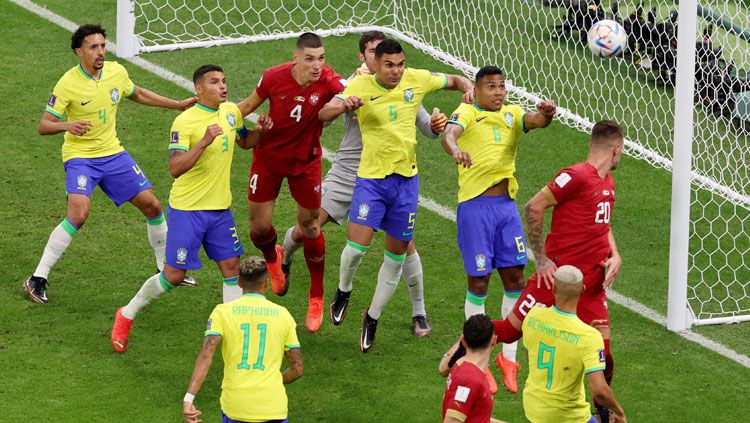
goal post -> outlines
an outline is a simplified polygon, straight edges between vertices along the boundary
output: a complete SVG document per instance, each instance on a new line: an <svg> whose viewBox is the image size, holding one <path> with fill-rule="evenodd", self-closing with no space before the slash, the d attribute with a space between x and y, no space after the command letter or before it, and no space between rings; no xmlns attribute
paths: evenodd
<svg viewBox="0 0 750 423"><path fill-rule="evenodd" d="M117 55L123 57L159 51L291 38L307 30L324 36L356 33L376 29L409 44L469 76L486 63L498 63L508 76L508 93L512 101L530 109L542 97L556 100L560 123L587 133L598 119L614 118L626 129L625 154L673 173L669 266L668 288L667 310L669 330L682 330L697 324L727 323L750 320L750 125L750 35L750 5L743 2L680 0L679 4L654 0L497 0L478 2L471 0L395 0L387 3L379 0L118 0ZM618 58L602 60L591 55L581 37L592 23L604 18L620 21L629 35L627 53Z"/></svg>

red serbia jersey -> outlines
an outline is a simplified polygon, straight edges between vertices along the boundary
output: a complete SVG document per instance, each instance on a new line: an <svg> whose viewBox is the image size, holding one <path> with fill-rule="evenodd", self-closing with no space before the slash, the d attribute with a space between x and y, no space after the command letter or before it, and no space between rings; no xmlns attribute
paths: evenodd
<svg viewBox="0 0 750 423"><path fill-rule="evenodd" d="M254 154L265 162L271 164L288 163L290 158L307 162L321 156L320 136L323 128L323 122L318 119L318 111L337 94L343 91L345 82L333 69L324 64L320 78L306 87L302 87L292 78L292 68L294 63L290 62L266 69L255 90L259 97L270 101L270 116L274 123L272 128L255 148Z"/></svg>
<svg viewBox="0 0 750 423"><path fill-rule="evenodd" d="M453 367L448 378L443 400L442 411L443 420L448 415L468 423L488 423L490 420L494 402L485 373L474 364L460 358Z"/></svg>
<svg viewBox="0 0 750 423"><path fill-rule="evenodd" d="M583 162L564 169L546 185L558 203L553 207L551 229L546 239L545 248L547 256L559 266L567 264L577 266L584 272L606 259L610 254L608 235L610 231L610 221L615 199L615 188L614 181L610 172L602 179L593 165Z"/></svg>

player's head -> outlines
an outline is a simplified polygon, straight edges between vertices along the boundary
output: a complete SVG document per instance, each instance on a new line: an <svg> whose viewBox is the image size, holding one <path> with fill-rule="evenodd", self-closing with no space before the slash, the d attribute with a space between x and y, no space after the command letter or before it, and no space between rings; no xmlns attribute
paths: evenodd
<svg viewBox="0 0 750 423"><path fill-rule="evenodd" d="M227 97L227 90L226 79L223 70L220 66L211 64L206 64L195 70L193 74L193 80L198 100L202 104L206 106L214 107L221 103L226 101Z"/></svg>
<svg viewBox="0 0 750 423"><path fill-rule="evenodd" d="M267 287L268 274L265 260L257 256L250 256L241 261L239 268L240 272L238 280L238 284L243 290L243 292L264 292Z"/></svg>
<svg viewBox="0 0 750 423"><path fill-rule="evenodd" d="M306 83L317 81L320 77L325 61L325 50L322 39L316 34L309 32L301 34L297 39L294 55L294 63L297 68L298 74Z"/></svg>
<svg viewBox="0 0 750 423"><path fill-rule="evenodd" d="M493 111L499 110L502 106L506 96L505 77L502 71L497 66L484 66L477 72L476 77L474 92L475 103L480 107L486 110Z"/></svg>
<svg viewBox="0 0 750 423"><path fill-rule="evenodd" d="M396 40L390 39L385 39L376 46L375 51L375 70L378 82L385 87L389 89L395 88L399 84L405 69L405 55L401 46Z"/></svg>
<svg viewBox="0 0 750 423"><path fill-rule="evenodd" d="M555 283L553 289L556 302L567 301L577 301L583 289L583 274L577 267L569 265L565 265L558 267L554 274Z"/></svg>
<svg viewBox="0 0 750 423"><path fill-rule="evenodd" d="M363 33L359 41L359 60L364 63L368 70L371 74L375 73L375 52L376 48L386 37L384 33L380 31L368 31Z"/></svg>
<svg viewBox="0 0 750 423"><path fill-rule="evenodd" d="M596 123L592 130L589 148L590 155L602 155L611 160L610 169L613 170L618 167L622 154L624 143L624 136L623 131L619 124L611 120L603 120Z"/></svg>
<svg viewBox="0 0 750 423"><path fill-rule="evenodd" d="M90 70L92 69L99 70L103 68L106 51L106 35L105 31L100 25L90 24L80 26L73 34L71 41L71 48L79 58L82 67Z"/></svg>
<svg viewBox="0 0 750 423"><path fill-rule="evenodd" d="M495 339L494 332L494 327L490 318L484 314L478 314L472 316L465 321L463 329L463 341L467 349L476 350L484 349L493 345Z"/></svg>

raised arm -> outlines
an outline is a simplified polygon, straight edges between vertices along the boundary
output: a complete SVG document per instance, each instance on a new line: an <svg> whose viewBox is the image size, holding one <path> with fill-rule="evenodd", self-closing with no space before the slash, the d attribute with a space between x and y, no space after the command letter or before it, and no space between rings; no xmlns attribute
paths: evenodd
<svg viewBox="0 0 750 423"><path fill-rule="evenodd" d="M463 134L463 127L455 123L451 123L446 125L442 140L442 144L444 149L454 160L456 164L460 164L466 167L471 167L472 163L469 153L463 151L458 147L457 142L458 138Z"/></svg>
<svg viewBox="0 0 750 423"><path fill-rule="evenodd" d="M250 96L241 101L237 104L243 116L243 117L248 115L258 108L265 100L258 95L256 90L253 90Z"/></svg>
<svg viewBox="0 0 750 423"><path fill-rule="evenodd" d="M469 103L469 104L473 102L473 96L474 84L468 78L461 76L457 75L447 74L447 80L446 89L453 90L458 90L464 93L462 100L465 103Z"/></svg>
<svg viewBox="0 0 750 423"><path fill-rule="evenodd" d="M289 384L295 381L300 378L304 374L303 365L301 352L300 348L295 348L285 351L285 357L289 367L282 372L283 382L285 384Z"/></svg>
<svg viewBox="0 0 750 423"><path fill-rule="evenodd" d="M319 120L327 122L335 120L337 117L346 112L355 111L364 104L359 97L354 96L350 96L345 99L335 97L328 102L319 112L318 116Z"/></svg>
<svg viewBox="0 0 750 423"><path fill-rule="evenodd" d="M67 131L77 136L82 136L90 129L92 125L90 121L60 122L58 117L53 115L50 113L45 111L40 119L38 127L38 131L40 135L52 135Z"/></svg>
<svg viewBox="0 0 750 423"><path fill-rule="evenodd" d="M610 418L610 422L625 423L627 420L624 411L617 401L613 392L606 381L602 371L596 371L587 374L588 381L591 391L593 400L598 403L603 405L613 412Z"/></svg>
<svg viewBox="0 0 750 423"><path fill-rule="evenodd" d="M213 142L215 138L223 134L223 130L216 123L208 126L204 135L194 147L187 151L176 149L169 149L169 164L170 174L175 178L177 178L192 168L199 159L206 148Z"/></svg>
<svg viewBox="0 0 750 423"><path fill-rule="evenodd" d="M212 363L214 353L218 344L221 342L222 337L219 335L206 335L204 339L203 345L197 359L183 403L183 414L184 418L187 423L194 423L200 421L199 417L201 413L193 404L193 399L200 389L205 378Z"/></svg>
<svg viewBox="0 0 750 423"><path fill-rule="evenodd" d="M550 124L556 112L556 106L554 102L545 100L537 104L537 112L529 112L524 115L524 127L528 130L545 127Z"/></svg>
<svg viewBox="0 0 750 423"><path fill-rule="evenodd" d="M556 202L550 190L545 186L526 203L524 207L524 214L526 222L528 238L536 263L536 272L538 276L537 284L541 284L543 280L547 288L552 289L554 281L554 273L557 267L546 255L544 248L543 228L544 214L546 209L554 206Z"/></svg>
<svg viewBox="0 0 750 423"><path fill-rule="evenodd" d="M196 103L197 99L196 97L192 97L179 101L167 98L145 88L136 86L132 95L127 98L140 104L170 109L185 110L190 107L191 107Z"/></svg>

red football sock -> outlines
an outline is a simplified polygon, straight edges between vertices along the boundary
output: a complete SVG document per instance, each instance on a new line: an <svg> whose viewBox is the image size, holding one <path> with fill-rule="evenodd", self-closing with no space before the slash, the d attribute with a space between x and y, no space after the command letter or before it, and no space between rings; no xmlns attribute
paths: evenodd
<svg viewBox="0 0 750 423"><path fill-rule="evenodd" d="M522 337L522 332L513 326L508 318L502 320L492 320L495 331L495 335L498 343L511 343L516 341Z"/></svg>
<svg viewBox="0 0 750 423"><path fill-rule="evenodd" d="M303 246L304 256L310 273L311 283L309 293L310 298L321 297L324 295L324 289L323 282L325 263L325 239L321 230L316 238L312 239L303 236Z"/></svg>
<svg viewBox="0 0 750 423"><path fill-rule="evenodd" d="M270 230L265 235L259 236L254 236L251 231L251 239L256 248L257 248L262 252L265 259L267 263L275 263L277 259L277 255L275 250L277 239L277 235L275 230L272 226Z"/></svg>

